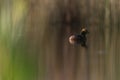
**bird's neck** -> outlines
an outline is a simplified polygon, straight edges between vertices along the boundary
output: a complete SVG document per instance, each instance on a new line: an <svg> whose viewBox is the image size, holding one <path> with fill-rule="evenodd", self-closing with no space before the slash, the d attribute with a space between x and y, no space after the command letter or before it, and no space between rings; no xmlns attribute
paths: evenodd
<svg viewBox="0 0 120 80"><path fill-rule="evenodd" d="M81 36L86 37L86 34L81 34Z"/></svg>

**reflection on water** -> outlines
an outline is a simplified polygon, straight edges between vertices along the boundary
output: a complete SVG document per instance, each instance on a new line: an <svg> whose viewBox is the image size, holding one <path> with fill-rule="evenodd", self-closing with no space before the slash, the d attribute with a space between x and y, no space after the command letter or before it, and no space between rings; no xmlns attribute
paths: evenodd
<svg viewBox="0 0 120 80"><path fill-rule="evenodd" d="M80 0L50 0L52 1L46 0L25 0L27 1L21 0L5 0L0 2L0 80L119 80L120 68L119 70L120 64L120 58L119 60L120 52L119 46L120 44L120 36L119 38L120 30L120 0L111 1L113 0L96 0L98 1L92 0L93 1L84 0L78 1ZM79 34L82 27L86 27L90 32L87 36L87 42L88 48L85 48L79 45L73 45L69 44L68 39L70 35L75 34Z"/></svg>

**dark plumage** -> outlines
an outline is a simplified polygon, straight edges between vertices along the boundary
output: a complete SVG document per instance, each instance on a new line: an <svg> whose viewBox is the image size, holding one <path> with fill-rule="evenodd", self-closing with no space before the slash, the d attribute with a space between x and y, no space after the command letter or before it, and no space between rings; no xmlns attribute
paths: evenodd
<svg viewBox="0 0 120 80"><path fill-rule="evenodd" d="M71 35L69 38L70 45L71 44L81 44L81 46L86 47L86 42L87 40L86 35L88 32L86 28L83 28L81 31L81 33L76 35Z"/></svg>

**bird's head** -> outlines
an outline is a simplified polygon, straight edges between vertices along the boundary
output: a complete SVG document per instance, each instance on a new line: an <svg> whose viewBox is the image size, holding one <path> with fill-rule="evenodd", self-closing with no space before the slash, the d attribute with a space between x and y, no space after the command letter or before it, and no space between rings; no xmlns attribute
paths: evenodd
<svg viewBox="0 0 120 80"><path fill-rule="evenodd" d="M86 28L82 28L81 31L81 35L85 35L89 33L87 29Z"/></svg>

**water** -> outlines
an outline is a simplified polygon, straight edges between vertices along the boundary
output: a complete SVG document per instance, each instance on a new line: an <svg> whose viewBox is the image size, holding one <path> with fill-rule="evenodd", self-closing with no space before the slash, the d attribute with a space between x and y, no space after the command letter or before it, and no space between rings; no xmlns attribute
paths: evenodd
<svg viewBox="0 0 120 80"><path fill-rule="evenodd" d="M119 38L120 30L120 0L93 0L89 1L85 0L60 0L62 1L56 0L30 0L32 1L26 0L27 1L21 0L6 0L4 1L0 1L0 79L3 80L119 80L120 68L119 70L120 64L120 58L119 60L120 52L119 46L120 44L120 36ZM85 48L79 45L73 45L69 44L68 40L70 35L75 34L79 34L82 27L86 27L90 33L87 36L87 44L88 48Z"/></svg>

